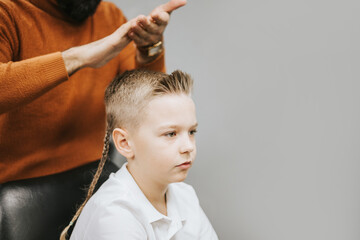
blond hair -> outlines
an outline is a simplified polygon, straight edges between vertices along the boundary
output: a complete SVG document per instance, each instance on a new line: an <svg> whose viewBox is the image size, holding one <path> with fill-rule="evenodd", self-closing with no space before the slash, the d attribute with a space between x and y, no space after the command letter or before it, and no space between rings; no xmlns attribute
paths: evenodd
<svg viewBox="0 0 360 240"><path fill-rule="evenodd" d="M110 138L112 132L116 127L131 128L136 128L141 121L143 116L144 108L153 97L169 94L185 94L190 96L193 85L193 81L189 74L177 70L169 74L145 70L131 70L119 75L110 83L105 92L106 124L106 130L102 155L99 165L89 188L86 198L79 208L66 228L61 232L60 240L66 240L69 227L76 221L85 205L92 195L103 168L108 157Z"/></svg>

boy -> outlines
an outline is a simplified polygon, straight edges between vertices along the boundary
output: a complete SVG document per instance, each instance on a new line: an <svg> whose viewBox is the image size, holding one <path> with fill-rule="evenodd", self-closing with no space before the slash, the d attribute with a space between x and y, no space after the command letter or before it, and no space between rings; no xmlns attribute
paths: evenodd
<svg viewBox="0 0 360 240"><path fill-rule="evenodd" d="M82 210L82 206L74 217L73 222L81 212L70 239L74 240L91 239L104 239L108 240L123 239L147 239L151 240L160 239L186 240L197 239L211 240L218 238L209 221L200 206L194 189L183 182L196 156L195 136L197 124L195 112L195 106L190 96L193 83L189 75L177 70L170 75L163 73L136 70L125 73L114 79L105 92L105 101L107 120L107 130L103 156L88 195L90 196L103 164L107 158L108 144L111 133L116 148L127 160L120 170L111 176L91 198Z"/></svg>

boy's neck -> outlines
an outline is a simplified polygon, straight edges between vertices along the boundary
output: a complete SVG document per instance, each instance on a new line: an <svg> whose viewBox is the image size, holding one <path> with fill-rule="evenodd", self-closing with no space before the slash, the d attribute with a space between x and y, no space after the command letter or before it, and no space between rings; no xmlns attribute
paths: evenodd
<svg viewBox="0 0 360 240"><path fill-rule="evenodd" d="M136 169L132 168L127 164L127 168L129 172L132 176L139 187L146 197L154 207L156 209L161 213L166 216L167 216L166 194L167 189L168 185L164 185L158 184L150 179L147 179L143 176L147 176L146 175L136 171Z"/></svg>

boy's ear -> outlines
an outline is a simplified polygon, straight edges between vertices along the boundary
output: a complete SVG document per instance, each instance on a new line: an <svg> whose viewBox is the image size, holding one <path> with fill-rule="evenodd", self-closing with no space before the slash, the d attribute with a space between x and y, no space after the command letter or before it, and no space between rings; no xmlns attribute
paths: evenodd
<svg viewBox="0 0 360 240"><path fill-rule="evenodd" d="M113 140L116 148L118 152L122 155L127 159L130 159L134 157L134 154L129 143L128 134L126 130L119 128L115 128L112 133Z"/></svg>

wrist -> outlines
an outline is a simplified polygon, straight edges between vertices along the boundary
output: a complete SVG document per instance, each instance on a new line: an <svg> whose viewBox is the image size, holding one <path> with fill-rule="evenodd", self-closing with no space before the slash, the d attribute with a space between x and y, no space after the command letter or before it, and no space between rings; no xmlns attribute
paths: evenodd
<svg viewBox="0 0 360 240"><path fill-rule="evenodd" d="M84 67L84 63L83 62L80 58L81 54L79 52L79 47L74 47L62 52L62 55L67 72L69 76L71 75L83 67Z"/></svg>
<svg viewBox="0 0 360 240"><path fill-rule="evenodd" d="M163 44L162 40L161 40L156 43L151 45L145 46L137 47L140 52L145 56L150 57L154 57L152 56L159 55L163 50Z"/></svg>
<svg viewBox="0 0 360 240"><path fill-rule="evenodd" d="M137 47L137 61L141 64L145 64L150 62L156 59L163 51L164 50L162 41L160 41L152 45L148 46Z"/></svg>

